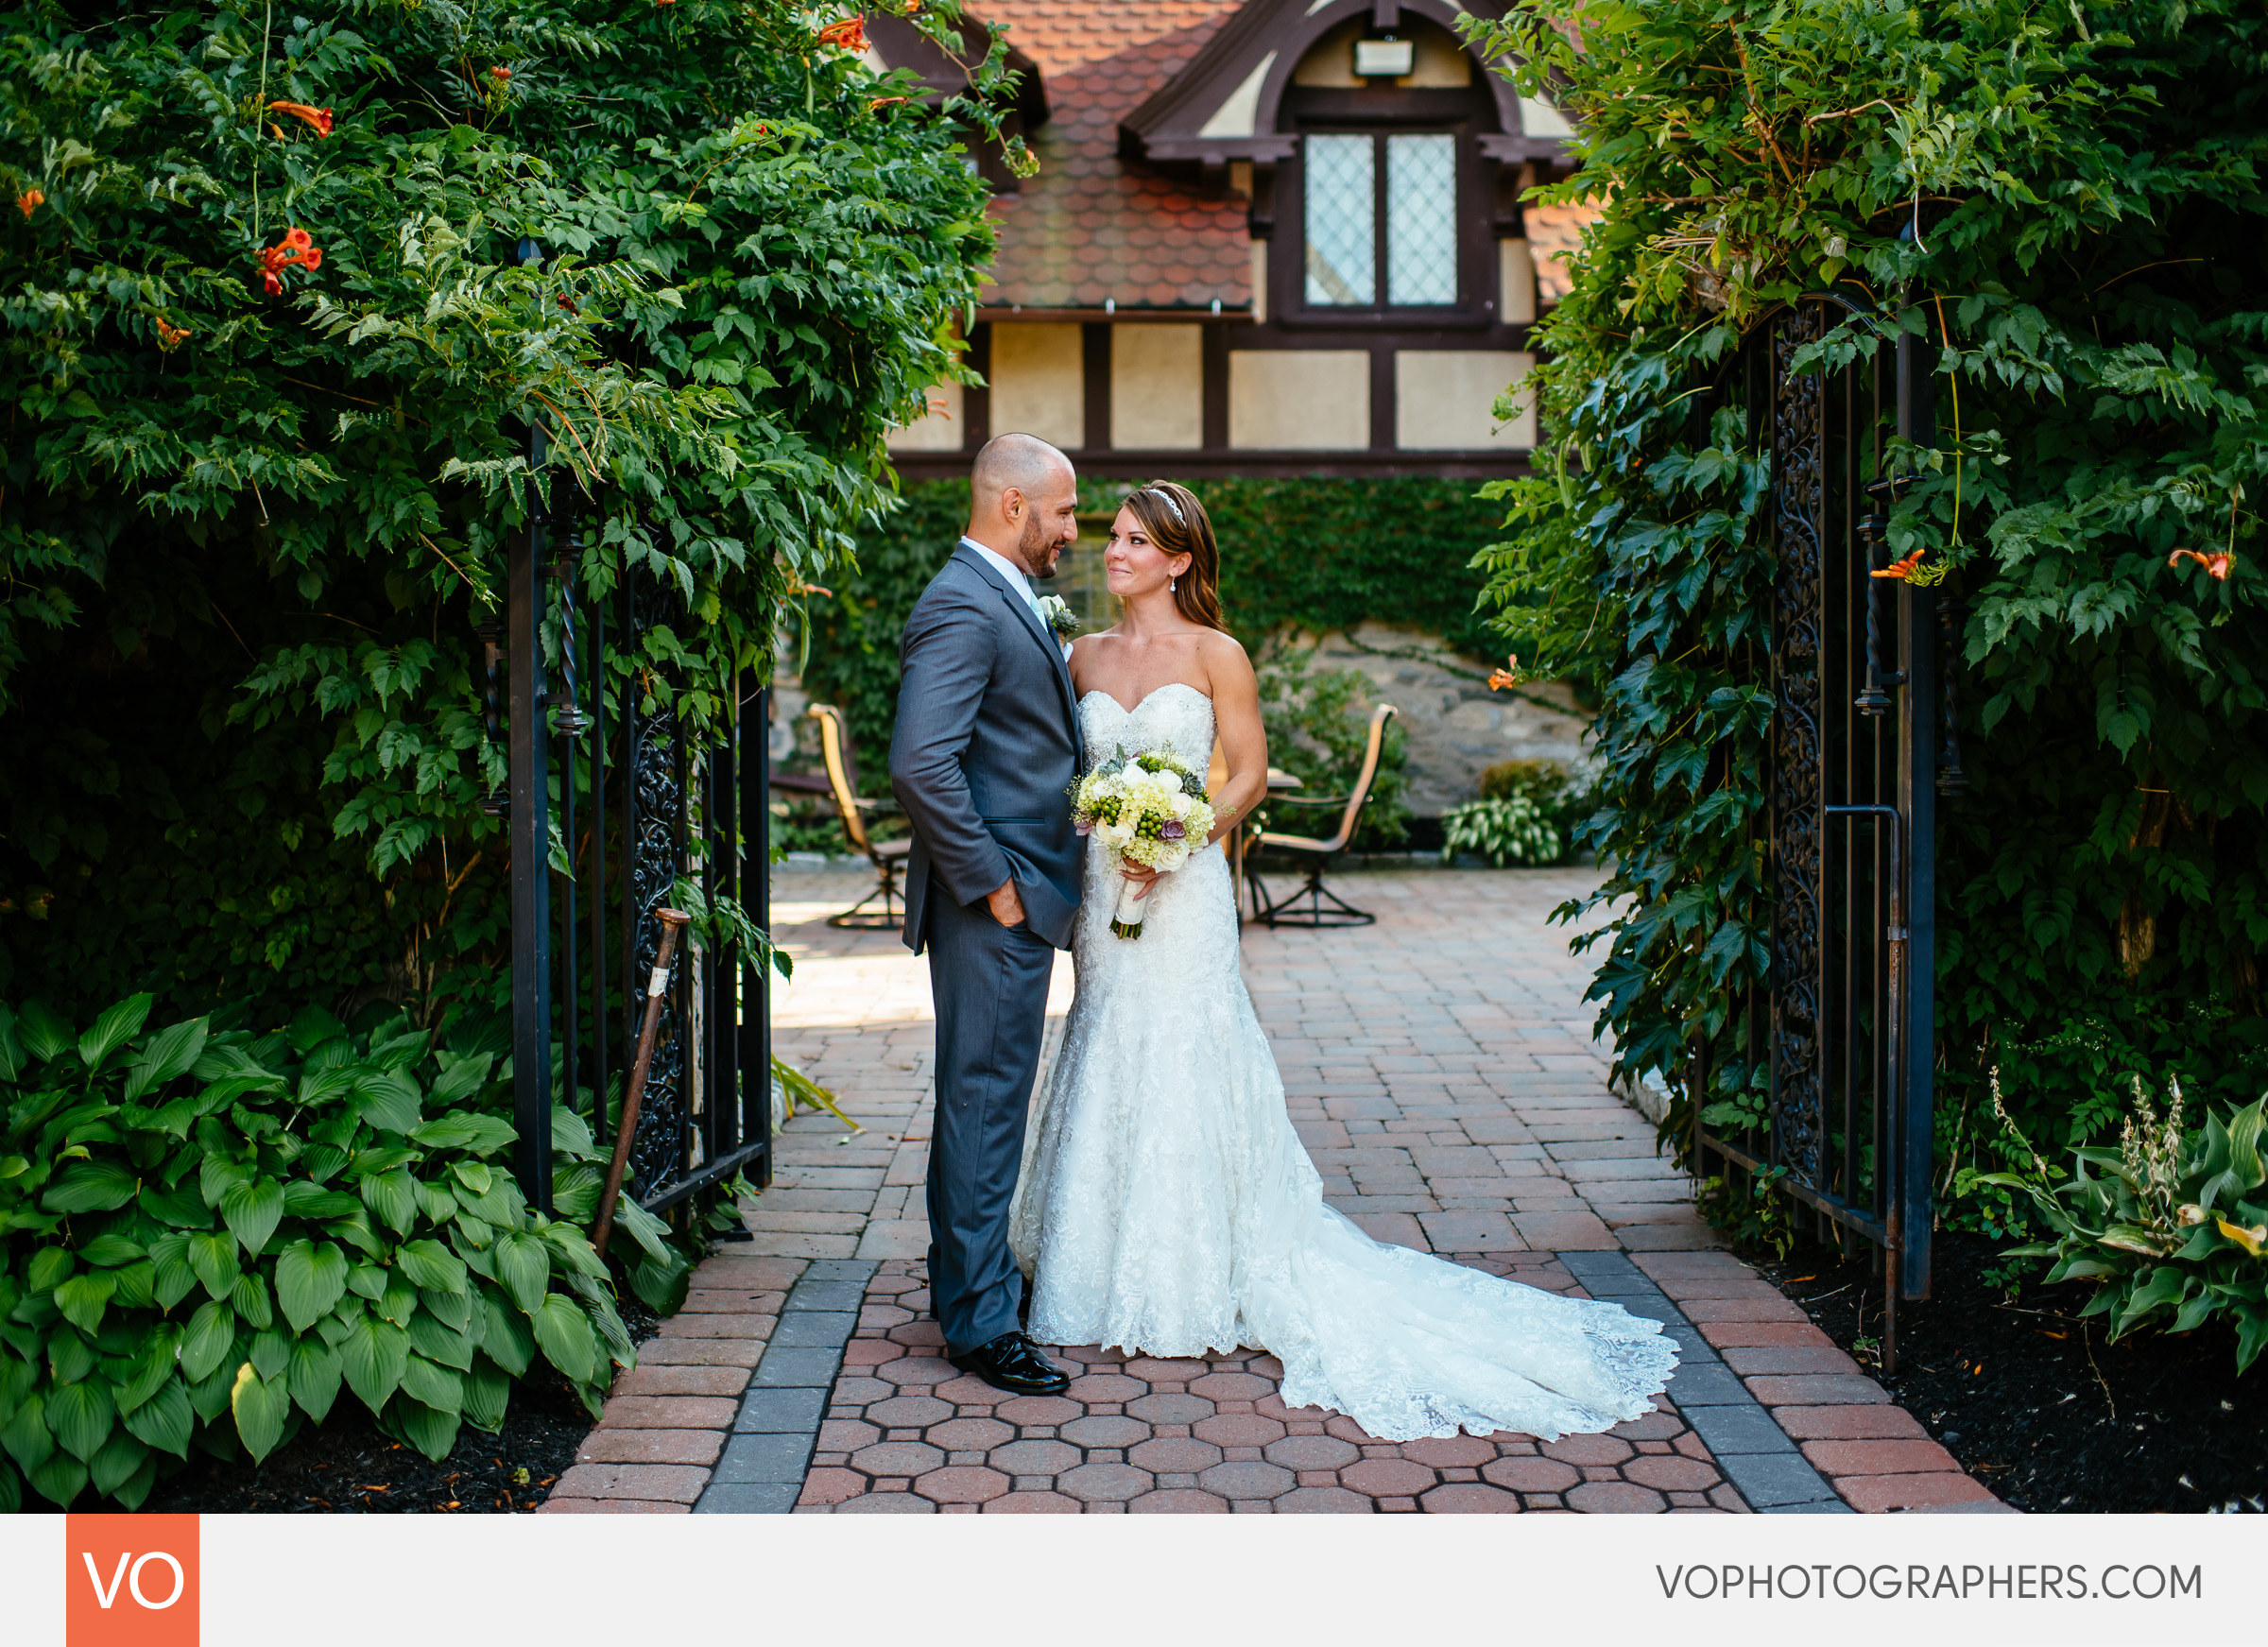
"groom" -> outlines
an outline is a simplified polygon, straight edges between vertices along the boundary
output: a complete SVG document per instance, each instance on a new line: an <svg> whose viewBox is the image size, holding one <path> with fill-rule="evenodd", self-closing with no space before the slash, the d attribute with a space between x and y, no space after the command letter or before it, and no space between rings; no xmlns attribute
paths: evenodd
<svg viewBox="0 0 2268 1647"><path fill-rule="evenodd" d="M1040 613L1030 580L1049 578L1075 533L1075 474L1062 453L1030 435L1007 434L989 441L974 463L969 530L917 604L902 631L901 692L890 759L892 786L914 829L906 883L905 942L929 954L936 1020L936 1107L927 1192L931 1302L954 1365L1014 1394L1058 1394L1070 1381L1017 1328L1023 1281L1006 1243L1055 950L1070 947L1080 892L1081 857L1068 805L1079 761L1076 706L1060 644Z"/></svg>

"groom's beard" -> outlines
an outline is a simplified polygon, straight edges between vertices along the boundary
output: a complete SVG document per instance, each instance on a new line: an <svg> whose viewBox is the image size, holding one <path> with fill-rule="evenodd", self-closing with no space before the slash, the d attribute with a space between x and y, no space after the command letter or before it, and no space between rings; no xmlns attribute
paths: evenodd
<svg viewBox="0 0 2268 1647"><path fill-rule="evenodd" d="M1019 542L1019 551L1027 570L1039 580L1051 580L1056 575L1063 545L1060 539L1051 542L1035 516L1027 520Z"/></svg>

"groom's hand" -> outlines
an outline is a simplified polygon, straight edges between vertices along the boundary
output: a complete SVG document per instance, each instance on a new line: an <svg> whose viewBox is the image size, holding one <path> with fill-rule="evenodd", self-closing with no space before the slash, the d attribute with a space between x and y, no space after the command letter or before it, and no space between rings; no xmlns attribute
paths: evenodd
<svg viewBox="0 0 2268 1647"><path fill-rule="evenodd" d="M1012 879L988 896L987 901L993 918L1004 927L1012 928L1024 920L1025 914Z"/></svg>

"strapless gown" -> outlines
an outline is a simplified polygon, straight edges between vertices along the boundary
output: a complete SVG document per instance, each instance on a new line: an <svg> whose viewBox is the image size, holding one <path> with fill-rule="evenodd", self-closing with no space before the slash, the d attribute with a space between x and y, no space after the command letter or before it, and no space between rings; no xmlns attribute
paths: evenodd
<svg viewBox="0 0 2268 1647"><path fill-rule="evenodd" d="M1267 1350L1283 1364L1282 1401L1336 1410L1384 1440L1514 1431L1543 1436L1601 1432L1647 1413L1675 1366L1675 1347L1656 1324L1610 1303L1570 1299L1373 1239L1331 1206L1288 1116L1280 1077L1240 973L1238 918L1224 854L1205 849L1152 889L1141 938L1120 939L1108 928L1119 880L1106 851L1091 846L1074 952L1078 986L1060 1049L1030 1115L1010 1244L1033 1286L1029 1330L1042 1344L1108 1346L1161 1357L1198 1357L1242 1346ZM1078 706L1089 760L1165 747L1201 774L1215 742L1211 700L1178 683L1155 691L1131 712L1103 693L1089 693Z"/></svg>

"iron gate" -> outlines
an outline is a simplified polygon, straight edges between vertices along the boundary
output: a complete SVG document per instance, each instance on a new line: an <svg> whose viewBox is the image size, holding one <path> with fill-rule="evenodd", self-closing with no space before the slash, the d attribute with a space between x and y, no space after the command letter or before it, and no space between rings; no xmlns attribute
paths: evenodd
<svg viewBox="0 0 2268 1647"><path fill-rule="evenodd" d="M707 910L733 903L760 929L768 928L768 691L742 678L720 743L707 744L633 675L610 694L609 603L615 632L634 640L658 625L683 626L683 602L677 590L632 567L608 602L578 613L573 570L582 558L579 538L568 531L555 560L549 522L539 515L513 548L505 635L487 630L490 738L499 736L499 652L509 672L509 787L489 804L507 817L511 866L516 1180L530 1204L551 1212L551 1105L562 1101L588 1118L598 1142L609 1147L661 937L659 911L696 886ZM771 1090L767 960L712 930L705 942L677 950L628 1160L632 1197L649 1211L664 1211L743 1172L761 1187L770 1181ZM553 863L551 754L557 745L558 842L569 867Z"/></svg>
<svg viewBox="0 0 2268 1647"><path fill-rule="evenodd" d="M1931 1266L1935 797L1962 787L1949 700L1943 762L1938 747L1937 627L1954 628L1950 592L1869 575L1886 568L1886 516L1905 482L1887 454L1892 432L1928 447L1933 440L1926 346L1842 298L1810 295L1752 330L1716 397L1740 396L1750 437L1769 450L1771 489L1764 523L1775 556L1775 583L1768 640L1750 659L1771 688L1775 711L1759 843L1769 899L1770 979L1743 1004L1751 1070L1761 1063L1768 1083L1764 1124L1740 1132L1711 1132L1693 1105L1694 1166L1708 1150L1751 1174L1771 1170L1778 1187L1821 1219L1875 1244L1885 1268L1884 1365L1895 1369L1896 1301L1928 1296ZM1842 367L1793 370L1795 356L1843 322L1875 335L1881 347ZM1697 1068L1692 1091L1708 1092L1708 1070Z"/></svg>

